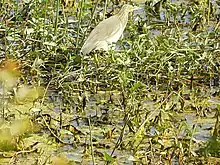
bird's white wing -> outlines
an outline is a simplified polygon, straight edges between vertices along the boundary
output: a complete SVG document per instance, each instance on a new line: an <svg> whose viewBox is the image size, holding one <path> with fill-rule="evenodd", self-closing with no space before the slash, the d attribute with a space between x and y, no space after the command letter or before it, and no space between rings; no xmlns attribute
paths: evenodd
<svg viewBox="0 0 220 165"><path fill-rule="evenodd" d="M92 39L91 40L95 39L100 40L105 40L110 37L116 34L122 27L122 26L121 22L117 16L113 16L109 18L104 20L97 25L92 31L89 36L87 40L88 40Z"/></svg>
<svg viewBox="0 0 220 165"><path fill-rule="evenodd" d="M92 31L85 42L81 50L81 51L85 53L82 54L86 54L88 53L97 47L98 43L102 41L106 41L107 43L107 39L112 37L120 31L122 30L121 34L122 33L124 29L123 30L123 26L121 22L117 16L113 16L109 18L104 20L97 25ZM118 39L120 37L119 35Z"/></svg>

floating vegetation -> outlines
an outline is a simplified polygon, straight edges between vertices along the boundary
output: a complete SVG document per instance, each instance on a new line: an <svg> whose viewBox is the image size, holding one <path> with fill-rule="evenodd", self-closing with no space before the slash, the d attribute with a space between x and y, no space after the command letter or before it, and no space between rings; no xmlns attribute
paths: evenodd
<svg viewBox="0 0 220 165"><path fill-rule="evenodd" d="M191 1L161 0L135 1L81 1L65 0L61 1L39 0L17 1L8 0L0 2L0 98L0 164L55 164L59 165L76 164L218 164L220 153L219 141L220 133L219 119L220 115L220 30L220 5L218 1L196 0ZM122 37L109 51L96 50L87 55L81 55L80 50L90 32L104 19L116 14L124 3L137 5L141 8L129 15L129 20Z"/></svg>

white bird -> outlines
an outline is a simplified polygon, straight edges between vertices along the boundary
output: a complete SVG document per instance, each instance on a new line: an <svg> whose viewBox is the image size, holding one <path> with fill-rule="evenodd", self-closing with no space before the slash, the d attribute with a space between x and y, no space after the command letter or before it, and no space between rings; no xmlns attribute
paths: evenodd
<svg viewBox="0 0 220 165"><path fill-rule="evenodd" d="M92 51L94 50L98 50L102 49L106 51L109 50L109 45L115 42L117 42L123 33L128 21L128 13L132 11L138 9L138 7L134 7L131 5L125 4L117 14L100 22L92 31L89 35L81 49L82 54L84 55L88 54Z"/></svg>

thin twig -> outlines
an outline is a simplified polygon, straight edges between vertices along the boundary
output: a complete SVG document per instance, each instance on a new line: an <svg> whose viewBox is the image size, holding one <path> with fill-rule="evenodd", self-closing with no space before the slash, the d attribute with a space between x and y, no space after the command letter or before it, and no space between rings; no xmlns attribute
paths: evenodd
<svg viewBox="0 0 220 165"><path fill-rule="evenodd" d="M105 0L105 3L103 16L103 20L105 20L105 16L107 8L108 2L108 0Z"/></svg>
<svg viewBox="0 0 220 165"><path fill-rule="evenodd" d="M80 5L79 11L80 10L79 12L79 16L78 21L79 19L77 27L77 32L76 45L76 50L77 50L79 43L79 35L81 24L82 14L84 1L82 1L81 0Z"/></svg>
<svg viewBox="0 0 220 165"><path fill-rule="evenodd" d="M94 153L93 148L92 137L92 133L91 128L92 130L91 126L91 122L90 121L91 115L88 119L89 128L90 134L90 139L91 153L92 157L93 165L95 165Z"/></svg>
<svg viewBox="0 0 220 165"><path fill-rule="evenodd" d="M83 43L86 36L86 34L88 30L92 23L92 19L93 20L96 9L100 0L98 0L95 5L92 11L90 20L89 24L88 24L86 29L82 38L81 43L82 45L82 41Z"/></svg>
<svg viewBox="0 0 220 165"><path fill-rule="evenodd" d="M54 32L54 36L56 36L57 32L58 23L59 9L60 0L57 0L56 7L56 14L55 25Z"/></svg>
<svg viewBox="0 0 220 165"><path fill-rule="evenodd" d="M41 113L40 117L41 116L44 122L44 123L53 136L60 142L64 144L69 144L69 145L74 143L71 143L65 142L61 139L53 132L48 124L45 119L43 115Z"/></svg>

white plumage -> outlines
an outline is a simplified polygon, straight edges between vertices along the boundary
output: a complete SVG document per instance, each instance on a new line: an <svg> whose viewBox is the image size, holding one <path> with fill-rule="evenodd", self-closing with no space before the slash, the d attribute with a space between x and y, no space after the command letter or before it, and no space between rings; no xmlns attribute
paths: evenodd
<svg viewBox="0 0 220 165"><path fill-rule="evenodd" d="M97 25L92 31L89 35L81 49L81 52L85 55L90 53L91 51L95 50L102 49L106 51L109 49L109 44L114 43L112 42L117 42L121 36L126 26L128 19L128 13L136 9L135 7L125 4L122 8L119 12L119 13L109 18L104 20Z"/></svg>

